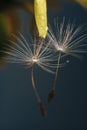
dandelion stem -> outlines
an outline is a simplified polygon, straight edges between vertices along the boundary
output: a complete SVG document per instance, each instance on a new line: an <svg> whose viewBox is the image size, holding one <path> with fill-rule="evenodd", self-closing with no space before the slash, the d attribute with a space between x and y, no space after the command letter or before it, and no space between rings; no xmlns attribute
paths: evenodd
<svg viewBox="0 0 87 130"><path fill-rule="evenodd" d="M48 102L50 102L53 98L55 96L55 92L57 80L59 68L59 65L61 56L61 52L59 52L58 61L58 62L55 75L53 87L51 91L48 96Z"/></svg>
<svg viewBox="0 0 87 130"><path fill-rule="evenodd" d="M44 105L41 100L39 95L38 94L35 84L34 75L34 63L32 66L32 73L31 71L32 75L32 83L33 89L37 98L37 100L39 104L39 108L42 116L45 117L46 115L46 110Z"/></svg>
<svg viewBox="0 0 87 130"><path fill-rule="evenodd" d="M61 52L59 52L58 61L56 70L54 82L53 86L53 90L57 89L56 88L56 86L58 75L59 67L61 55Z"/></svg>
<svg viewBox="0 0 87 130"><path fill-rule="evenodd" d="M31 76L32 78L32 86L36 97L38 102L41 102L40 96L39 96L35 85L34 72L34 63L32 66Z"/></svg>

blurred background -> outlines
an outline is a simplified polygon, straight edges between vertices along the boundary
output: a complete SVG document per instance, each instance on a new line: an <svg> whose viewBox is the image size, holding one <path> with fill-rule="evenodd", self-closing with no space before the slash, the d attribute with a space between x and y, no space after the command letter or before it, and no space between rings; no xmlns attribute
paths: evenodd
<svg viewBox="0 0 87 130"><path fill-rule="evenodd" d="M69 64L59 70L59 78L58 76L56 95L52 102L49 105L47 102L47 97L49 92L53 85L54 75L45 72L36 66L35 73L36 79L36 83L39 94L44 102L47 110L47 115L45 118L41 117L41 114L38 108L38 105L32 88L31 79L31 69L26 69L21 66L17 64L7 64L7 61L3 61L4 53L0 53L0 130L57 130L87 130L87 73L87 54L82 54L83 58L82 60L77 59L72 57L67 57L70 62ZM14 33L16 34L18 31L22 32L26 39L28 40L28 34L29 30L33 35L35 32L35 24L33 12L33 0L1 0L0 3L0 51L9 44L11 45L11 42L6 42L8 38L11 39L11 34ZM70 18L71 22L75 21L76 25L80 25L87 24L87 1L83 0L83 3L79 1L69 0L47 0L48 18L49 23L53 26L53 19L57 17L61 23L62 18L65 16L67 20ZM37 76L38 73L38 78Z"/></svg>

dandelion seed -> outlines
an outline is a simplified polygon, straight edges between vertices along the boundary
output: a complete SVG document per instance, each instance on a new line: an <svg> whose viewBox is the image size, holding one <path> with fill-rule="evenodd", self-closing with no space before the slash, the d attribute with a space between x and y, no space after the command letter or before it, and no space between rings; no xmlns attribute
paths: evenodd
<svg viewBox="0 0 87 130"><path fill-rule="evenodd" d="M8 62L11 63L17 63L21 64L26 65L27 68L32 68L31 75L32 82L32 86L38 102L39 104L39 106L42 116L45 116L46 112L45 108L37 91L35 83L34 74L34 68L35 64L37 65L44 70L51 73L54 73L53 70L55 68L55 64L53 64L53 61L57 60L56 59L53 55L49 48L49 43L45 44L45 41L43 39L39 39L36 41L35 41L31 38L29 36L29 42L27 42L23 35L20 33L19 32L19 37L14 35L12 36L18 40L18 44L13 41L9 41L14 45L12 46L7 46L9 47L9 51L5 49L4 53L8 55L9 57ZM36 42L38 43L35 43Z"/></svg>
<svg viewBox="0 0 87 130"><path fill-rule="evenodd" d="M51 44L51 46L57 53L58 51L59 56L58 57L58 63L56 71L55 76L53 87L51 92L49 93L48 98L48 102L50 102L54 95L55 91L54 93L56 86L57 79L58 75L59 67L60 60L61 58L66 56L69 55L74 56L78 58L80 58L79 54L82 53L86 53L87 51L85 47L87 46L87 44L85 44L85 41L87 41L87 33L84 33L83 26L75 27L75 25L70 23L71 22L66 23L65 18L63 18L63 22L60 24L59 25L58 20L55 20L56 34L54 34L53 30L50 28L48 32L48 36L47 36ZM66 62L69 63L69 60ZM52 95L53 92L53 96Z"/></svg>

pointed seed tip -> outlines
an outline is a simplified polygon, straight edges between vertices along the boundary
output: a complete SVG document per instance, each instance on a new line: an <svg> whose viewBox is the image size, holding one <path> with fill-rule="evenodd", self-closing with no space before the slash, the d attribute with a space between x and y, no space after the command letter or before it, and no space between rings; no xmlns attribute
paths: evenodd
<svg viewBox="0 0 87 130"><path fill-rule="evenodd" d="M39 104L39 108L42 116L45 117L46 115L46 110L44 105L41 101Z"/></svg>
<svg viewBox="0 0 87 130"><path fill-rule="evenodd" d="M53 99L55 95L55 90L53 90L49 93L48 98L48 103L51 102L52 98Z"/></svg>

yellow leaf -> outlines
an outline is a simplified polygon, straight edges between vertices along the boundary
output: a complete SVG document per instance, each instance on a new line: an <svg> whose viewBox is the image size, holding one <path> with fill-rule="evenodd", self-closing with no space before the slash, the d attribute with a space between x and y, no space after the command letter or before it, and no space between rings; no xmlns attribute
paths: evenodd
<svg viewBox="0 0 87 130"><path fill-rule="evenodd" d="M85 8L87 9L87 0L76 0L77 2Z"/></svg>
<svg viewBox="0 0 87 130"><path fill-rule="evenodd" d="M48 28L47 25L47 11L46 4L46 0L34 0L34 9L35 19L38 31L39 32L39 36L45 38L47 33Z"/></svg>

